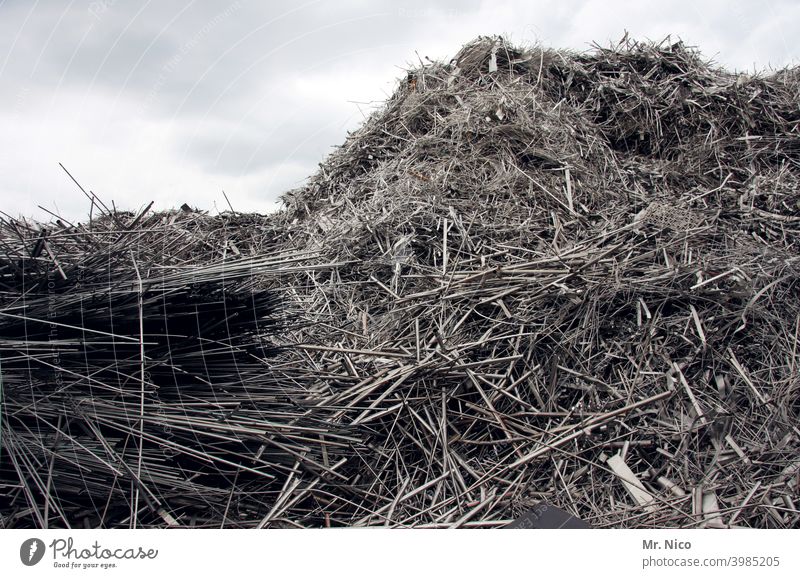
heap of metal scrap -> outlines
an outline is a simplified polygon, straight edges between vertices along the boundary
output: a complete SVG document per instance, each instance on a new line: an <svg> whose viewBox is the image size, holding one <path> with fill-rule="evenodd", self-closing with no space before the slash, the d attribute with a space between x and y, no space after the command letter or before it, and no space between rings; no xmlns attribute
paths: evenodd
<svg viewBox="0 0 800 578"><path fill-rule="evenodd" d="M82 224L4 218L0 226L0 433L0 526L4 527L502 527L543 500L597 527L799 527L800 413L800 81L797 68L756 75L728 73L681 44L632 42L579 54L537 47L515 47L498 38L481 38L465 46L453 60L410 70L393 96L336 150L303 188L286 193L282 210L269 216L190 211L121 213L92 198L94 218Z"/></svg>

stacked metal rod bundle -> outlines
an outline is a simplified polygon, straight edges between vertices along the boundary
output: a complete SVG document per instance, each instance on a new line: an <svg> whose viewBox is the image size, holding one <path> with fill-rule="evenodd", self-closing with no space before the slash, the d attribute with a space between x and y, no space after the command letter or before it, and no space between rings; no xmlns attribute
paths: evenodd
<svg viewBox="0 0 800 578"><path fill-rule="evenodd" d="M174 213L105 216L86 225L2 223L0 338L3 390L0 509L4 526L105 526L318 527L323 526L500 527L543 498L599 527L797 527L800 474L800 251L799 79L796 68L760 76L726 73L681 44L628 42L583 54L512 46L497 37L470 42L449 64L429 64L409 72L389 101L324 162L306 186L284 195L284 209L273 215Z"/></svg>
<svg viewBox="0 0 800 578"><path fill-rule="evenodd" d="M2 500L5 525L32 524L43 526L177 525L230 516L230 484L251 489L252 505L237 499L237 508L257 512L268 502L270 482L288 476L296 453L304 452L304 438L316 431L315 417L303 417L294 398L303 391L270 376L268 360L279 350L271 337L298 322L297 311L277 291L267 288L268 281L302 268L309 255L279 253L267 238L253 238L260 246L256 256L228 260L212 243L216 233L235 222L242 233L254 224L229 216L215 219L177 213L138 219L131 215L106 216L86 227L32 226L20 221L6 221L3 306L0 314L3 391ZM200 259L191 257L203 241L210 247ZM244 251L251 242L246 233L237 235ZM234 236L225 234L225 245L234 247ZM331 431L328 442L336 446L338 435Z"/></svg>

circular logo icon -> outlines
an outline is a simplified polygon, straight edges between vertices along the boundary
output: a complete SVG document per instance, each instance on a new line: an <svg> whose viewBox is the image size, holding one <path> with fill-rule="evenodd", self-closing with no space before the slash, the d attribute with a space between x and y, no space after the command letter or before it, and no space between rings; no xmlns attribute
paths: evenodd
<svg viewBox="0 0 800 578"><path fill-rule="evenodd" d="M40 562L45 553L45 545L43 541L37 538L32 538L24 541L20 548L20 558L23 564L27 566L33 566Z"/></svg>

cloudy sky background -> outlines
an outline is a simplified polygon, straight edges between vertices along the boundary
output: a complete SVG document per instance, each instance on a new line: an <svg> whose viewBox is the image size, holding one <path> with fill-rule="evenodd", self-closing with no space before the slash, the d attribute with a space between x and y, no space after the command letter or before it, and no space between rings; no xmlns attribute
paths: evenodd
<svg viewBox="0 0 800 578"><path fill-rule="evenodd" d="M706 56L731 69L750 70L799 64L800 3L793 1L579 1L539 2L528 0L411 1L261 2L255 0L126 2L111 0L48 2L0 0L0 211L49 219L39 204L72 220L86 217L89 203L59 167L62 162L85 188L94 190L109 205L135 210L152 201L161 210L187 203L213 212L227 209L223 188L237 211L271 211L279 194L302 183L322 159L388 95L405 68L423 58L450 59L464 43L479 35L504 34L513 41L584 50L594 41L603 44L620 39L626 30L635 38L661 39L669 33L701 48Z"/></svg>

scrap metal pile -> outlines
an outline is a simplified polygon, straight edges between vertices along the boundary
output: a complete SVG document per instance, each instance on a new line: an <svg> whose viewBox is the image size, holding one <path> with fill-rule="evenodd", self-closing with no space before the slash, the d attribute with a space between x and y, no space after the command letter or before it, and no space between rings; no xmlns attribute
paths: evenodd
<svg viewBox="0 0 800 578"><path fill-rule="evenodd" d="M502 527L543 499L598 527L800 527L800 397L800 79L796 68L758 76L728 73L681 44L624 43L582 54L512 46L498 38L481 38L464 47L452 62L427 64L409 72L393 96L332 154L303 188L285 194L283 210L268 216L188 211L121 213L91 197L96 217L82 224L4 219L0 227L0 432L0 525L4 527Z"/></svg>

